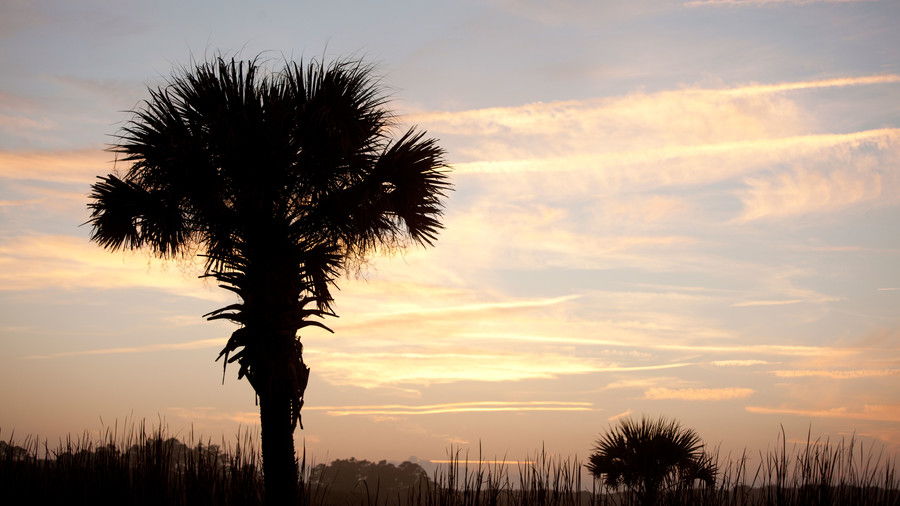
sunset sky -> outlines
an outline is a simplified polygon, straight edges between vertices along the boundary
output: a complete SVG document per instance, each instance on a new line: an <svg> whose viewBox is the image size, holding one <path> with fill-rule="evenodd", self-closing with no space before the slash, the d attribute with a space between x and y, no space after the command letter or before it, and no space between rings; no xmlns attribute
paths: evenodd
<svg viewBox="0 0 900 506"><path fill-rule="evenodd" d="M768 0L224 2L9 1L0 7L0 440L13 431L51 439L134 419L165 420L172 432L233 438L241 426L255 431L258 417L251 386L213 361L234 327L205 321L200 315L232 301L229 293L197 278L202 268L193 257L165 264L143 252L110 254L88 240L86 196L92 180L113 170L112 155L103 150L153 87L180 66L220 53L249 58L259 54L277 68L285 59L355 57L375 64L401 125L417 124L445 146L455 189L446 203L445 228L434 248L380 255L339 281L331 335L317 330L302 335L312 374L298 437L318 461L352 456L376 460L443 459L449 445L483 449L487 457L523 458L543 445L552 453L585 456L598 434L621 416L673 416L725 451L771 448L783 425L789 440L855 435L900 452L900 14L900 1Z"/></svg>

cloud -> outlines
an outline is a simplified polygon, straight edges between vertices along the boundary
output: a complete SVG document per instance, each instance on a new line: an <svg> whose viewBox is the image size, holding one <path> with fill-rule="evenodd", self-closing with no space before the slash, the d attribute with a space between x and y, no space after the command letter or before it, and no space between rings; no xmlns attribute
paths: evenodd
<svg viewBox="0 0 900 506"><path fill-rule="evenodd" d="M635 412L631 409L628 409L622 412L611 416L606 419L609 421L614 421L624 417L627 417L633 414Z"/></svg>
<svg viewBox="0 0 900 506"><path fill-rule="evenodd" d="M691 7L724 6L738 7L743 6L768 6L781 4L800 5L825 4L865 3L879 1L877 0L692 0L684 2L684 6Z"/></svg>
<svg viewBox="0 0 900 506"><path fill-rule="evenodd" d="M12 115L0 113L0 130L4 130L8 132L21 134L23 130L32 130L43 131L52 129L56 126L54 122L46 119L34 119L26 116L16 115Z"/></svg>
<svg viewBox="0 0 900 506"><path fill-rule="evenodd" d="M900 74L840 77L829 79L762 84L758 83L721 88L689 87L652 93L635 93L618 97L533 103L516 106L487 108L461 111L442 111L415 113L404 117L405 122L427 125L429 131L476 136L514 132L520 135L595 133L597 141L605 142L611 134L615 140L624 139L636 130L643 130L656 142L666 139L680 143L768 136L775 132L786 132L799 125L794 115L798 111L791 102L773 101L765 96L788 91L900 83ZM712 118L720 120L713 129L702 124ZM761 101L744 101L751 96L763 96ZM684 112L692 112L696 117L681 117ZM628 132L616 132L617 127L628 127ZM777 120L788 120L788 125L777 125ZM779 111L777 106L787 106L788 110ZM642 140L633 138L627 145Z"/></svg>
<svg viewBox="0 0 900 506"><path fill-rule="evenodd" d="M715 89L694 87L648 93L633 93L615 97L531 103L515 106L456 111L423 112L405 117L406 122L420 124L450 140L465 139L465 143L453 150L456 157L454 165L458 172L467 173L510 170L510 165L500 167L468 166L466 162L485 161L541 160L540 165L551 165L552 160L564 161L569 168L578 162L578 157L561 158L572 153L593 154L598 167L697 155L709 155L731 143L790 138L809 133L815 126L797 104L784 95L789 91L900 83L900 75L887 74L765 84L752 84Z"/></svg>
<svg viewBox="0 0 900 506"><path fill-rule="evenodd" d="M556 0L549 2L542 0L489 0L490 3L506 11L507 15L521 17L552 26L563 24L570 25L574 23L587 23L594 27L599 20L606 23L614 23L619 20L649 12L657 11L666 7L657 0L631 0L627 2L600 2L588 0Z"/></svg>
<svg viewBox="0 0 900 506"><path fill-rule="evenodd" d="M658 342L635 339L603 339L587 337L557 336L551 336L520 334L488 333L479 332L461 335L481 339L493 339L554 344L575 344L632 348L658 350L677 351L696 353L733 353L819 357L845 357L863 352L862 348L795 345L751 344L698 344Z"/></svg>
<svg viewBox="0 0 900 506"><path fill-rule="evenodd" d="M471 304L429 307L423 307L411 304L414 308L378 313L369 313L358 319L355 323L347 325L341 325L341 330L349 330L359 328L370 328L374 325L392 325L411 320L450 318L459 318L462 314L473 313L489 313L496 314L518 310L546 307L561 304L578 299L580 295L572 295L538 299L510 300L498 302L488 302Z"/></svg>
<svg viewBox="0 0 900 506"><path fill-rule="evenodd" d="M213 422L222 421L234 422L247 425L255 425L259 424L259 412L223 412L211 407L195 407L191 408L175 407L168 407L167 411L178 417L194 421L200 420Z"/></svg>
<svg viewBox="0 0 900 506"><path fill-rule="evenodd" d="M325 338L313 333L304 336L306 360L315 374L336 385L351 385L367 388L441 384L465 381L490 382L518 381L528 379L550 379L565 375L596 373L623 373L666 370L694 366L691 362L650 362L648 356L627 354L621 355L607 353L603 350L592 350L586 354L574 354L570 351L531 347L527 348L502 346L483 341L474 347L459 341L452 336L434 339L422 337L422 324L412 321L390 329L389 337L361 336L340 332L337 338ZM223 341L217 338L175 343L154 343L141 346L115 347L86 350L63 351L24 357L30 359L53 359L84 356L144 353L222 347ZM180 319L173 323L169 317L169 324L182 324Z"/></svg>
<svg viewBox="0 0 900 506"><path fill-rule="evenodd" d="M454 142L454 175L486 195L462 215L449 215L448 234L479 230L487 219L511 224L508 235L499 229L500 238L468 237L472 242L485 243L484 256L503 254L511 260L536 264L545 258L568 266L591 267L617 260L625 263L651 259L634 254L636 248L653 248L653 243L634 243L610 254L598 247L603 244L618 244L627 233L641 239L671 241L666 246L691 248L693 238L674 234L673 220L695 219L706 210L686 198L661 194L677 186L700 186L732 181L742 182L744 188L729 195L743 203L738 223L799 214L835 212L863 202L896 203L893 187L900 187L900 128L828 132L841 126L832 122L818 125L812 112L803 110L789 95L789 91L868 86L897 86L900 75L886 74L739 86L719 89L691 88L586 100L574 100L452 112L428 112L407 117ZM517 228L519 208L529 210L531 221ZM508 250L521 244L529 248L523 255ZM598 203L579 210L585 200ZM603 238L597 231L615 232ZM648 229L657 234L635 234ZM577 215L579 227L571 226Z"/></svg>
<svg viewBox="0 0 900 506"><path fill-rule="evenodd" d="M651 195L623 195L618 198L605 200L589 207L591 228L613 230L623 226L646 226L669 222L687 215L692 211L692 205L687 199L666 195L649 194Z"/></svg>
<svg viewBox="0 0 900 506"><path fill-rule="evenodd" d="M661 384L666 384L671 385L679 383L682 380L672 377L649 377L647 378L624 379L612 382L603 387L602 390L643 388L644 389Z"/></svg>
<svg viewBox="0 0 900 506"><path fill-rule="evenodd" d="M880 198L888 191L885 187L892 187L900 181L899 174L882 172L894 169L889 165L881 169L841 169L828 172L799 168L789 172L768 176L752 177L745 179L746 189L738 193L744 209L738 221L750 221L768 218L790 216L813 213L833 212L861 202L872 201Z"/></svg>
<svg viewBox="0 0 900 506"><path fill-rule="evenodd" d="M307 361L314 372L335 385L350 385L368 388L401 385L429 385L468 381L481 382L501 382L531 379L553 379L560 376L592 373L661 370L685 367L693 364L685 362L628 365L587 356L580 356L549 351L542 352L505 349L501 348L462 350L457 346L446 344L413 351L417 347L409 342L404 345L394 344L395 351L380 352L366 351L353 352L306 348Z"/></svg>
<svg viewBox="0 0 900 506"><path fill-rule="evenodd" d="M617 234L612 230L584 223L571 215L569 210L535 203L511 202L505 199L501 200L492 199L475 204L462 213L447 217L446 231L442 233L440 252L448 252L447 261L457 264L463 269L478 268L496 268L499 262L506 268L541 268L558 267L607 268L614 264L633 263L636 257L644 257L647 252L657 252L662 250L679 251L697 242L688 236L674 234L669 231L643 233L639 230L632 230ZM485 226L486 223L503 223L502 227Z"/></svg>
<svg viewBox="0 0 900 506"><path fill-rule="evenodd" d="M820 80L788 82L772 84L756 84L724 89L721 92L732 95L746 95L776 93L791 91L826 88L884 84L893 84L900 83L900 75L894 74L884 74L854 77L846 77ZM855 0L859 2L868 0Z"/></svg>
<svg viewBox="0 0 900 506"><path fill-rule="evenodd" d="M571 167L625 165L698 155L710 155L727 148L747 149L747 145L730 146L737 141L786 138L804 127L795 104L772 95L778 92L806 89L898 83L900 76L889 74L770 84L758 84L721 89L693 88L599 99L526 104L521 106L453 112L429 112L407 116L404 121L427 125L430 131L464 136L476 141L466 149L483 161L455 164L455 174L491 173L513 171L545 170L549 167ZM114 156L98 148L70 151L0 151L0 177L65 182L89 182L96 176L111 171ZM555 153L592 152L590 159L546 157L547 149ZM9 120L22 127L22 121L35 128L48 126L27 117L9 116ZM554 143L530 143L526 141L536 138L554 138ZM760 150L778 147L778 142L758 144ZM544 145L544 156L532 150ZM514 161L516 152L528 161Z"/></svg>
<svg viewBox="0 0 900 506"><path fill-rule="evenodd" d="M484 174L559 173L570 173L603 168L603 172L596 175L596 184L616 188L626 185L637 186L654 183L654 186L711 183L734 177L749 171L772 165L773 160L782 161L801 158L824 150L842 147L843 151L865 145L876 148L895 150L900 139L900 128L883 128L845 133L814 134L755 139L745 139L704 144L680 143L662 147L649 147L631 151L611 151L592 154L543 158L535 157L518 159L478 161L454 164L454 175ZM683 165L687 159L696 163L696 158L720 159L727 156L731 163L717 170L712 167L702 166L694 173L687 171ZM757 157L753 163L747 162L746 157ZM659 166L664 161L670 166Z"/></svg>
<svg viewBox="0 0 900 506"><path fill-rule="evenodd" d="M731 307L747 307L770 306L776 306L796 304L806 302L808 302L804 299L790 299L786 300L764 300L748 301L732 304Z"/></svg>
<svg viewBox="0 0 900 506"><path fill-rule="evenodd" d="M720 367L746 367L758 365L762 365L771 364L772 362L767 361L763 360L749 359L741 359L737 360L722 360L709 362L713 365Z"/></svg>
<svg viewBox="0 0 900 506"><path fill-rule="evenodd" d="M815 409L779 408L756 406L746 406L745 410L752 413L763 414L785 414L795 416L818 418L833 418L896 422L900 422L900 405L864 405L861 411L850 411L847 407L842 407L827 409Z"/></svg>
<svg viewBox="0 0 900 506"><path fill-rule="evenodd" d="M146 91L146 86L139 81L115 79L89 78L71 75L60 75L55 77L56 81L65 86L90 93L114 103L119 104L127 103L129 100L136 102L141 95Z"/></svg>
<svg viewBox="0 0 900 506"><path fill-rule="evenodd" d="M161 351L171 351L215 348L224 346L226 340L222 338L213 338L177 343L159 343L137 346L105 348L87 350L69 351L46 354L24 356L23 359L47 359L67 357L142 353L147 353Z"/></svg>
<svg viewBox="0 0 900 506"><path fill-rule="evenodd" d="M112 171L114 155L105 152L101 149L83 149L68 151L0 151L0 178L36 180L69 183L83 183L90 182L97 176L106 174Z"/></svg>
<svg viewBox="0 0 900 506"><path fill-rule="evenodd" d="M74 217L85 214L85 192L62 190L38 185L22 184L9 184L5 186L7 190L12 190L22 198L4 200L0 201L1 207L15 208L14 213L32 216L36 213L42 212L57 215L64 215ZM9 227L11 232L13 227Z"/></svg>
<svg viewBox="0 0 900 506"><path fill-rule="evenodd" d="M172 293L217 301L230 300L231 296L222 290L211 287L195 277L203 271L198 259L189 257L172 261L165 261L153 258L146 252L109 252L81 237L61 235L30 235L11 238L0 243L0 291L13 291L55 289L111 289L141 287L163 290Z"/></svg>
<svg viewBox="0 0 900 506"><path fill-rule="evenodd" d="M674 389L661 387L647 389L644 393L644 399L657 400L665 400L669 399L699 401L717 401L748 397L754 393L754 390L749 388L682 388Z"/></svg>
<svg viewBox="0 0 900 506"><path fill-rule="evenodd" d="M770 371L776 376L784 378L807 377L825 377L835 379L849 379L893 376L900 375L900 369L857 369L853 370L780 370Z"/></svg>
<svg viewBox="0 0 900 506"><path fill-rule="evenodd" d="M459 413L521 412L534 411L556 411L561 412L584 411L592 411L593 405L589 402L533 401L478 401L423 405L402 405L394 404L354 406L309 406L304 409L310 411L325 411L327 415L336 416L368 415L407 416Z"/></svg>

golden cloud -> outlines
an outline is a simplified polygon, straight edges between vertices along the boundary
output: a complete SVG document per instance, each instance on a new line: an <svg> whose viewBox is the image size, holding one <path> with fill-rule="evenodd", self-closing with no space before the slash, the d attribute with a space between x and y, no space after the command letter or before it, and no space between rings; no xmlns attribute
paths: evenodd
<svg viewBox="0 0 900 506"><path fill-rule="evenodd" d="M150 257L147 252L109 252L81 237L58 235L31 235L12 238L0 244L0 290L26 290L86 288L103 289L142 287L158 289L182 295L217 301L230 300L230 296L223 291L207 285L195 277L203 271L198 259L189 257L177 260L175 264Z"/></svg>
<svg viewBox="0 0 900 506"><path fill-rule="evenodd" d="M848 370L780 370L770 371L776 376L785 378L808 377L823 377L835 379L849 379L892 376L900 375L900 369L850 369Z"/></svg>
<svg viewBox="0 0 900 506"><path fill-rule="evenodd" d="M251 411L249 412L240 411L236 412L223 412L211 407L196 407L192 408L170 407L166 410L177 417L194 421L198 420L216 422L233 422L241 424L250 425L259 424L259 413Z"/></svg>
<svg viewBox="0 0 900 506"><path fill-rule="evenodd" d="M609 421L614 421L624 417L627 417L633 414L635 412L631 409L628 409L622 412L611 416L606 419Z"/></svg>
<svg viewBox="0 0 900 506"><path fill-rule="evenodd" d="M494 333L481 333L463 333L462 337L468 336L480 339L492 339L555 344L574 344L660 350L679 351L695 353L750 353L754 354L821 357L842 357L862 353L866 348L795 345L742 344L692 344L670 343L655 341L648 341L645 335L633 335L634 339L604 339L575 336L564 336ZM762 361L748 360L754 364Z"/></svg>
<svg viewBox="0 0 900 506"><path fill-rule="evenodd" d="M753 406L746 406L745 410L752 413L765 414L783 414L806 417L819 418L836 418L895 422L900 422L900 405L864 405L861 411L852 411L845 407L832 408L828 409L805 409L782 407L775 408L771 407Z"/></svg>
<svg viewBox="0 0 900 506"><path fill-rule="evenodd" d="M226 341L224 338L213 338L176 343L157 343L138 346L105 348L75 351L67 351L48 354L23 356L26 359L45 359L80 356L125 354L140 353L146 353L160 351L171 351L201 349L223 347Z"/></svg>
<svg viewBox="0 0 900 506"><path fill-rule="evenodd" d="M344 406L309 406L304 409L311 411L323 411L332 416L372 415L401 416L460 413L518 412L535 411L560 411L564 412L579 411L589 411L594 408L591 402L533 401L476 401L423 405L401 405L397 404Z"/></svg>
<svg viewBox="0 0 900 506"><path fill-rule="evenodd" d="M458 305L448 305L433 307L422 307L414 303L407 303L405 309L378 313L367 313L355 319L353 323L339 326L343 330L349 330L361 328L369 329L378 325L385 325L394 326L403 322L449 318L458 318L468 313L481 313L498 314L512 311L545 307L561 304L577 299L580 295L568 295L559 297L536 299L508 300L496 302L488 302Z"/></svg>
<svg viewBox="0 0 900 506"><path fill-rule="evenodd" d="M747 397L753 394L755 390L748 388L682 388L674 389L661 387L647 389L644 393L644 399L657 400L667 400L671 399L678 400L701 401L717 401L734 399Z"/></svg>
<svg viewBox="0 0 900 506"><path fill-rule="evenodd" d="M422 351L373 352L369 351L351 352L320 349L307 349L308 360L315 372L334 384L358 386L368 388L397 385L428 385L466 381L489 382L519 381L529 379L551 379L564 375L606 372L620 372L658 370L686 367L693 364L684 362L642 365L627 365L589 357L583 357L550 352L537 352L499 349L462 351L445 351L457 346L431 347Z"/></svg>
<svg viewBox="0 0 900 506"><path fill-rule="evenodd" d="M110 172L113 168L114 156L99 149L81 149L83 150L60 151L0 151L0 178L17 179L26 179L70 183L83 183L92 181L96 176Z"/></svg>
<svg viewBox="0 0 900 506"><path fill-rule="evenodd" d="M883 169L844 169L825 172L803 169L796 169L792 171L771 176L746 178L744 182L748 188L739 194L744 208L739 220L744 222L766 218L787 216L819 212L832 212L861 202L877 200L887 193L892 198L896 192L888 189L900 182L900 174L884 172L894 164L889 164ZM895 144L890 149L896 152L900 144Z"/></svg>
<svg viewBox="0 0 900 506"><path fill-rule="evenodd" d="M746 367L758 365L764 365L772 363L764 360L746 359L740 359L736 360L726 360L712 361L711 364L720 367Z"/></svg>

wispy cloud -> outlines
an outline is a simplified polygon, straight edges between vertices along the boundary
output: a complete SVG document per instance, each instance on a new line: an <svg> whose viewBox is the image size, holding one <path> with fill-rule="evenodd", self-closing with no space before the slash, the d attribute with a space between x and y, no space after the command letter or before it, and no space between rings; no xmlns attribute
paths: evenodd
<svg viewBox="0 0 900 506"><path fill-rule="evenodd" d="M673 377L665 377L651 376L653 377L637 378L631 378L614 381L607 384L600 390L627 389L645 389L662 384L671 385L677 384L683 380Z"/></svg>
<svg viewBox="0 0 900 506"><path fill-rule="evenodd" d="M188 257L175 261L175 265L151 258L149 253L143 251L131 252L109 252L81 237L58 235L30 235L10 238L0 244L0 291L16 290L69 289L87 288L96 289L107 289L141 287L157 289L173 293L218 301L228 300L230 295L219 289L211 287L195 277L202 272L202 265L197 258Z"/></svg>
<svg viewBox="0 0 900 506"><path fill-rule="evenodd" d="M829 79L788 82L772 84L756 84L724 89L721 92L733 95L745 95L762 94L801 90L838 87L884 84L893 84L900 83L900 75L894 74L875 75L852 77L845 77ZM867 0L854 0L858 1L869 1Z"/></svg>
<svg viewBox="0 0 900 506"><path fill-rule="evenodd" d="M211 348L224 346L225 339L220 338L213 338L177 343L160 343L137 346L105 348L87 350L69 351L47 354L23 356L24 359L47 359L69 357L99 355L108 355L142 353L146 353L162 351L168 351L189 350Z"/></svg>
<svg viewBox="0 0 900 506"><path fill-rule="evenodd" d="M840 169L829 172L823 172L799 168L792 171L771 176L750 177L744 180L748 188L739 194L744 208L739 221L749 221L767 218L788 216L812 213L831 212L862 202L876 200L897 182L900 182L900 173L888 172L889 166L855 170Z"/></svg>
<svg viewBox="0 0 900 506"><path fill-rule="evenodd" d="M476 401L423 405L402 405L398 404L347 406L318 406L310 405L303 409L311 411L323 411L332 416L373 415L400 416L431 415L436 414L467 413L553 411L567 412L578 411L590 411L594 408L591 402L533 401Z"/></svg>
<svg viewBox="0 0 900 506"><path fill-rule="evenodd" d="M647 389L644 393L644 399L657 400L667 400L671 399L678 400L705 401L716 401L734 399L747 397L753 394L755 390L748 388L680 388L676 389L661 387Z"/></svg>
<svg viewBox="0 0 900 506"><path fill-rule="evenodd" d="M765 103L753 104L760 108L753 115L720 100L753 95L766 95L789 91L842 87L900 83L900 74L881 74L877 75L840 77L827 79L773 83L757 83L719 88L687 87L648 94L634 93L621 97L532 103L516 106L454 111L423 112L406 116L404 121L428 125L429 130L470 135L513 133L528 135L561 132L564 126L598 125L605 131L611 128L601 124L607 122L634 127L640 125L654 136L664 134L653 119L653 114L662 115L661 123L672 119L670 135L677 134L669 140L684 139L681 135L693 131L695 141L701 125L688 118L678 118L677 114L689 109L702 117L716 113L713 104L724 108L717 113L723 121L717 128L718 132L704 132L719 138L752 137L764 132L759 128L765 126L768 131L780 131L772 121L776 118L786 119ZM737 126L751 127L740 136Z"/></svg>
<svg viewBox="0 0 900 506"><path fill-rule="evenodd" d="M900 422L900 405L864 405L860 411L852 411L845 407L826 409L805 409L782 407L746 406L745 410L752 413L765 414L783 414L795 416L818 418L834 418L879 421Z"/></svg>
<svg viewBox="0 0 900 506"><path fill-rule="evenodd" d="M177 417L193 421L201 420L215 422L234 422L247 425L254 425L259 423L259 412L248 411L225 412L212 407L194 407L190 408L176 407L168 407L167 411Z"/></svg>
<svg viewBox="0 0 900 506"><path fill-rule="evenodd" d="M763 360L749 359L738 359L734 360L721 360L709 362L713 365L720 367L746 367L758 365L762 365L771 364L772 362L767 361Z"/></svg>
<svg viewBox="0 0 900 506"><path fill-rule="evenodd" d="M606 419L609 421L614 421L624 417L627 417L633 414L635 412L631 409L628 409L622 412L611 416Z"/></svg>
<svg viewBox="0 0 900 506"><path fill-rule="evenodd" d="M627 167L633 169L637 166L655 165L656 185L712 183L739 175L747 170L745 165L721 168L715 172L707 171L705 165L698 173L684 173L676 162L680 160L728 155L732 157L759 155L762 159L758 166L766 166L774 159L785 159L843 145L855 146L865 143L879 143L886 146L896 144L900 138L900 128L883 128L846 133L813 134L771 138L739 140L706 144L677 144L665 147L649 148L632 151L615 151L562 157L480 161L454 164L456 175L534 173L540 172L561 173L577 172L602 167L606 169L600 182L605 181L614 184L628 182L633 185L648 182L651 174L638 170L634 173L619 173ZM659 173L659 162L673 164L667 172Z"/></svg>
<svg viewBox="0 0 900 506"><path fill-rule="evenodd" d="M578 299L578 294L549 298L513 300L432 307L421 307L414 304L408 304L411 308L401 310L367 314L361 317L353 324L340 326L344 331L362 327L369 328L376 324L385 324L394 325L404 321L448 317L458 317L462 314L469 313L499 313L511 311L552 306L561 304Z"/></svg>
<svg viewBox="0 0 900 506"><path fill-rule="evenodd" d="M787 300L762 300L748 301L736 303L732 304L732 307L747 307L770 306L776 306L796 304L806 302L806 299L791 299Z"/></svg>
<svg viewBox="0 0 900 506"><path fill-rule="evenodd" d="M850 347L838 347L795 345L752 344L700 344L653 342L645 340L631 340L603 339L575 336L550 336L519 334L491 333L470 333L465 335L486 339L498 339L528 342L564 343L661 350L680 351L696 353L730 353L822 357L841 357L860 353L863 349Z"/></svg>
<svg viewBox="0 0 900 506"><path fill-rule="evenodd" d="M849 379L893 376L900 375L900 369L857 369L853 370L780 370L770 371L776 376L784 378L807 377L823 377L835 379Z"/></svg>
<svg viewBox="0 0 900 506"><path fill-rule="evenodd" d="M739 7L740 6L769 6L781 4L801 5L822 4L838 4L861 3L875 2L879 0L693 0L684 2L683 6L692 7L723 6Z"/></svg>
<svg viewBox="0 0 900 506"><path fill-rule="evenodd" d="M0 129L8 132L21 134L23 131L34 130L40 131L52 129L56 124L46 119L34 119L26 116L12 115L0 113Z"/></svg>
<svg viewBox="0 0 900 506"><path fill-rule="evenodd" d="M596 358L574 356L562 353L497 349L450 352L445 350L452 348L432 348L418 352L403 351L389 352L354 352L308 349L309 363L314 365L316 372L334 384L358 386L368 388L397 385L429 385L468 381L473 382L493 382L516 381L528 379L550 379L565 375L610 372L631 372L672 369L690 366L690 362L683 362L631 365Z"/></svg>
<svg viewBox="0 0 900 506"><path fill-rule="evenodd" d="M92 181L98 175L109 173L113 168L113 155L105 152L101 149L84 149L71 151L0 151L0 178L50 181L68 183L84 183Z"/></svg>

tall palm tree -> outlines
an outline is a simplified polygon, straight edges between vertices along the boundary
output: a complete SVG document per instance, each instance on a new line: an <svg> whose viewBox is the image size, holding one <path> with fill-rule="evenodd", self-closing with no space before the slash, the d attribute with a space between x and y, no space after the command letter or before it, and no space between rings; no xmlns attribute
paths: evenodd
<svg viewBox="0 0 900 506"><path fill-rule="evenodd" d="M278 72L269 71L256 60L238 61L219 58L178 71L163 87L149 89L150 96L122 129L111 151L131 166L123 173L106 175L93 184L90 200L92 240L109 250L145 248L164 259L197 252L205 258L205 274L241 300L205 315L209 320L226 319L239 325L218 355L225 364L238 362L238 378L246 377L256 392L260 411L264 475L268 503L293 501L297 494L297 468L292 435L298 423L309 376L297 331L309 326L329 328L313 318L331 315L331 288L343 269L377 248L392 248L412 243L431 245L441 227L442 199L450 189L442 149L422 132L411 128L394 140L390 137L392 115L369 66L353 61L288 63Z"/></svg>
<svg viewBox="0 0 900 506"><path fill-rule="evenodd" d="M703 442L694 430L681 427L677 422L663 418L654 420L643 418L638 422L625 417L598 440L586 466L593 476L603 480L606 485L614 488L623 485L637 494L640 505L653 506L657 501L661 487L665 485L692 485L697 479L708 485L715 484L716 467L703 450Z"/></svg>

